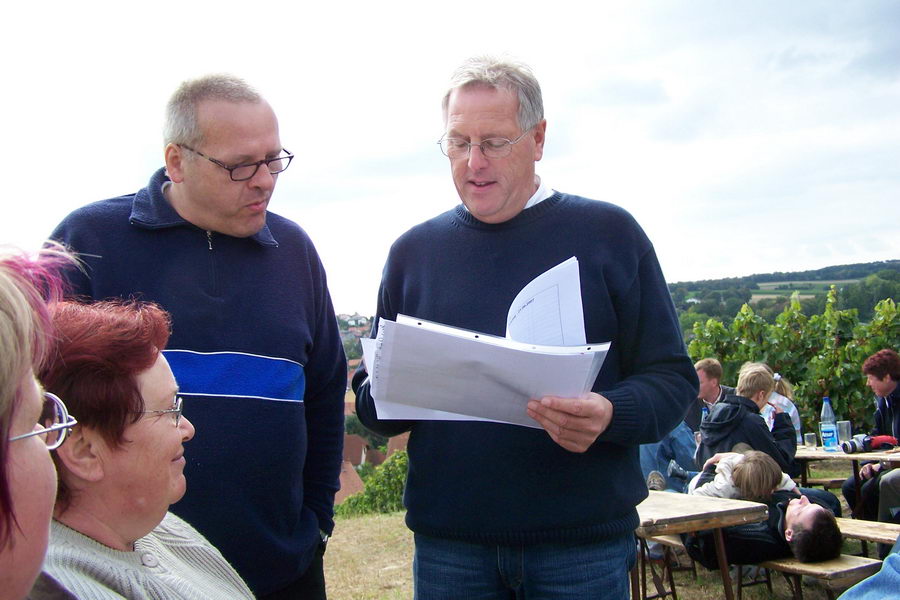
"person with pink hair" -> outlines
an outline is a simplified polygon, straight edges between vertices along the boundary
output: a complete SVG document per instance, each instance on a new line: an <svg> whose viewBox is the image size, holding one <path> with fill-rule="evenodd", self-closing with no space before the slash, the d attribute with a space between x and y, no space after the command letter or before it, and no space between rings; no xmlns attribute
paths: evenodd
<svg viewBox="0 0 900 600"><path fill-rule="evenodd" d="M57 266L71 259L54 248L48 248L34 257L17 252L0 254L0 596L17 599L26 597L40 571L46 550L57 483L57 476L49 452L63 443L69 430L76 422L68 413L62 399L44 391L34 377L46 355L52 335L47 303L59 298L62 286L56 275ZM45 578L41 584L52 589L54 581Z"/></svg>

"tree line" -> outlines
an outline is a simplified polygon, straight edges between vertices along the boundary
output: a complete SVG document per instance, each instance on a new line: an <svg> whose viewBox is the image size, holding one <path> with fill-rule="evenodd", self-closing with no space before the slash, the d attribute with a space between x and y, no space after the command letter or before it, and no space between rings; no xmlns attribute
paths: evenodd
<svg viewBox="0 0 900 600"><path fill-rule="evenodd" d="M688 342L695 322L704 322L710 318L727 319L733 318L744 304L750 303L754 291L759 289L758 283L741 280L741 286L724 288L705 285L693 288L687 286L696 284L669 284L670 292L677 311L681 328ZM873 318L875 305L885 298L900 298L900 261L887 261L898 264L868 274L855 283L839 284L838 309L856 309L860 320L867 321ZM774 323L776 319L790 304L793 284L787 283L768 290L776 296L759 299L754 305L754 312L769 324ZM827 296L823 291L812 291L811 297L799 298L800 310L808 317L823 312ZM810 272L787 274L796 280ZM819 270L833 272L837 267ZM788 279L771 279L770 281L791 281ZM774 277L770 274L756 277ZM866 263L870 265L876 265L884 263ZM846 270L840 273L857 272ZM726 280L716 280L720 284Z"/></svg>
<svg viewBox="0 0 900 600"><path fill-rule="evenodd" d="M744 304L733 318L724 320L713 318L693 324L688 351L694 361L707 357L718 358L725 371L723 383L734 385L739 368L746 361L764 361L795 385L794 401L798 408L806 431L815 431L823 396L830 396L837 416L853 421L854 433L871 430L874 410L873 395L866 386L861 367L866 357L883 348L900 349L900 315L892 297L880 300L871 309L871 318L866 321L860 320L860 311L855 308L840 308L848 300L836 286L832 286L824 297L822 312L810 315L806 314L796 292L771 324L748 304Z"/></svg>

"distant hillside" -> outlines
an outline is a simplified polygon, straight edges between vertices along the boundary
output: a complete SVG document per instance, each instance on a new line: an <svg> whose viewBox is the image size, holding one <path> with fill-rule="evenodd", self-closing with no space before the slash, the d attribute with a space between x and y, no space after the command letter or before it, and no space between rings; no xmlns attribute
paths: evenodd
<svg viewBox="0 0 900 600"><path fill-rule="evenodd" d="M670 283L669 288L683 332L689 336L696 321L704 322L711 317L726 321L732 319L745 303L752 304L755 313L768 322L773 322L789 303L791 294L796 292L803 311L807 316L820 313L824 310L827 293L833 283L839 290L838 309L856 309L860 320L864 322L872 318L876 303L885 298L900 299L900 259L826 267L815 270L791 272L779 272L713 280Z"/></svg>
<svg viewBox="0 0 900 600"><path fill-rule="evenodd" d="M691 290L702 289L717 289L740 288L757 289L759 283L790 281L819 281L858 280L885 269L900 271L900 260L889 260L864 263L830 266L815 270L788 272L776 272L729 278L670 283L669 288L672 292L677 286Z"/></svg>

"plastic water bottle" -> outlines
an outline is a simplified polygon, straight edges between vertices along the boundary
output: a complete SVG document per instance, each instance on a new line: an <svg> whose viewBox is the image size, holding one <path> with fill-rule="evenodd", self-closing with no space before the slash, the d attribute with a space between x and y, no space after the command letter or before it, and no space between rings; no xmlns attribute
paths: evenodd
<svg viewBox="0 0 900 600"><path fill-rule="evenodd" d="M823 403L820 420L820 433L824 450L830 452L837 452L839 448L837 433L837 428L835 416L829 396L823 397Z"/></svg>

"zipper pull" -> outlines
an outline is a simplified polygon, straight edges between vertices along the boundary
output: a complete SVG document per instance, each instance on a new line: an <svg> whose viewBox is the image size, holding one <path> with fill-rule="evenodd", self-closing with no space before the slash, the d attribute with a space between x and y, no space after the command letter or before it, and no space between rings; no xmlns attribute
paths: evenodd
<svg viewBox="0 0 900 600"><path fill-rule="evenodd" d="M208 244L208 248L211 252L213 250L212 243L212 232L208 230L206 232Z"/></svg>

